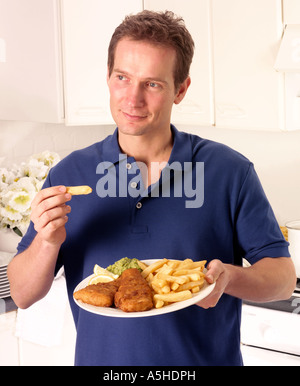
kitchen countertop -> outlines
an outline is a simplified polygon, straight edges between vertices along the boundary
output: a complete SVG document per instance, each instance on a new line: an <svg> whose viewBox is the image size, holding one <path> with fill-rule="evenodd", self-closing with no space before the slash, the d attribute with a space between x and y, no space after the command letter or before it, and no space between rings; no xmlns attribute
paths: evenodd
<svg viewBox="0 0 300 386"><path fill-rule="evenodd" d="M0 302L0 314L2 314L16 310L18 308L11 297L9 297L2 299L1 297Z"/></svg>

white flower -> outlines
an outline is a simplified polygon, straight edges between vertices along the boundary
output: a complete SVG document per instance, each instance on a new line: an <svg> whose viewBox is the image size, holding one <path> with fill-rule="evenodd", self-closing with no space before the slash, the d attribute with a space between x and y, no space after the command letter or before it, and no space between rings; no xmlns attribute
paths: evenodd
<svg viewBox="0 0 300 386"><path fill-rule="evenodd" d="M58 154L48 151L41 152L43 153L33 155L30 159L35 159L47 166L48 168L49 169L57 164L60 160Z"/></svg>
<svg viewBox="0 0 300 386"><path fill-rule="evenodd" d="M44 163L40 162L36 159L30 159L28 163L29 164L23 164L23 174L24 176L36 178L36 179L41 180L45 179L49 170L48 166L44 165Z"/></svg>
<svg viewBox="0 0 300 386"><path fill-rule="evenodd" d="M31 204L37 192L41 189L45 179L47 176L51 167L55 165L59 162L59 155L46 151L44 152L30 157L29 161L18 166L16 165L10 170L4 168L0 168L0 228L9 228L20 232L24 235L30 223Z"/></svg>
<svg viewBox="0 0 300 386"><path fill-rule="evenodd" d="M35 183L34 179L30 177L23 177L2 191L1 195L3 204L11 206L11 208L17 211L24 212L29 209L30 209L32 200L37 192L36 190Z"/></svg>
<svg viewBox="0 0 300 386"><path fill-rule="evenodd" d="M14 172L5 168L0 168L0 191L4 188L13 183L17 176L16 175Z"/></svg>
<svg viewBox="0 0 300 386"><path fill-rule="evenodd" d="M52 153L48 151L44 151L44 152L31 156L27 164L23 163L22 165L23 169L23 175L26 176L35 178L40 181L44 180L47 177L49 170L59 162L59 157L56 153Z"/></svg>
<svg viewBox="0 0 300 386"><path fill-rule="evenodd" d="M7 219L10 225L14 225L16 222L21 221L24 215L26 216L30 214L31 204L37 192L34 179L30 177L23 177L6 188L1 192L2 204L5 206L1 208L0 213L2 217Z"/></svg>

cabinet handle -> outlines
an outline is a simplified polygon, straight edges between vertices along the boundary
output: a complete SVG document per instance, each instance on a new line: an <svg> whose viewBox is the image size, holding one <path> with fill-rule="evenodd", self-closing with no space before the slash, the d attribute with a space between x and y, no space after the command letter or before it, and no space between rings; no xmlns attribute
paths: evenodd
<svg viewBox="0 0 300 386"><path fill-rule="evenodd" d="M217 105L217 113L220 117L227 118L246 118L247 116L246 112L238 106L237 105L233 105L227 104L229 105Z"/></svg>

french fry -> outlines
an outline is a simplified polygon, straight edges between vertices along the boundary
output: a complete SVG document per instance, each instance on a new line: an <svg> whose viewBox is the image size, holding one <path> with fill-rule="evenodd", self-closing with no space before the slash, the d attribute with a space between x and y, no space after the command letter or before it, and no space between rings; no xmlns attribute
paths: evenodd
<svg viewBox="0 0 300 386"><path fill-rule="evenodd" d="M195 273L191 273L186 275L189 279L191 281L196 281L200 280L201 276L200 273L196 272Z"/></svg>
<svg viewBox="0 0 300 386"><path fill-rule="evenodd" d="M151 283L154 279L154 275L151 273L146 277L146 281L147 280L150 285Z"/></svg>
<svg viewBox="0 0 300 386"><path fill-rule="evenodd" d="M152 281L151 285L152 289L156 292L155 293L160 294L164 293L162 292L162 288L158 286L154 283Z"/></svg>
<svg viewBox="0 0 300 386"><path fill-rule="evenodd" d="M187 264L193 263L193 260L188 258L182 261L180 261L180 265L183 266Z"/></svg>
<svg viewBox="0 0 300 386"><path fill-rule="evenodd" d="M164 264L168 262L168 259L161 259L163 260L159 260L156 262L151 264L146 268L141 273L144 278L146 278L149 274L154 272L155 271L159 268L163 266Z"/></svg>
<svg viewBox="0 0 300 386"><path fill-rule="evenodd" d="M174 282L174 283L171 284L171 288L174 292L175 291L179 288L179 284Z"/></svg>
<svg viewBox="0 0 300 386"><path fill-rule="evenodd" d="M147 268L148 265L143 262L138 260L137 262L140 268L143 270L146 268Z"/></svg>
<svg viewBox="0 0 300 386"><path fill-rule="evenodd" d="M167 267L168 266L175 269L176 268L182 263L182 261L176 260L171 260L167 263Z"/></svg>
<svg viewBox="0 0 300 386"><path fill-rule="evenodd" d="M165 279L156 277L152 280L152 284L153 284L159 287L159 288L163 288L167 283L167 281Z"/></svg>
<svg viewBox="0 0 300 386"><path fill-rule="evenodd" d="M183 261L183 262L180 266L180 268L185 269L192 269L200 267L203 270L207 261L203 260L205 261L189 262L187 262Z"/></svg>
<svg viewBox="0 0 300 386"><path fill-rule="evenodd" d="M196 293L200 291L201 287L200 289L200 286L196 286L192 288L191 291L192 293Z"/></svg>
<svg viewBox="0 0 300 386"><path fill-rule="evenodd" d="M186 259L182 261L178 260L173 260L163 259L145 267L142 272L142 276L146 279L153 290L154 293L153 298L155 308L161 308L173 303L189 299L195 294L199 292L204 285L205 281L205 275L203 271L205 267L206 261L197 261L195 262L190 259Z"/></svg>
<svg viewBox="0 0 300 386"><path fill-rule="evenodd" d="M170 286L166 284L163 288L162 286L161 292L164 294L172 292L171 291L171 290Z"/></svg>
<svg viewBox="0 0 300 386"><path fill-rule="evenodd" d="M171 292L167 294L155 294L154 296L154 300L160 300L168 302L177 302L185 300L192 298L192 294L191 291L187 290L185 291L175 292Z"/></svg>
<svg viewBox="0 0 300 386"><path fill-rule="evenodd" d="M71 187L66 187L68 193L72 195L86 195L91 193L93 189L88 186L73 186Z"/></svg>
<svg viewBox="0 0 300 386"><path fill-rule="evenodd" d="M190 290L194 287L199 286L201 288L202 288L204 284L204 280L199 280L201 281L194 281L194 282L192 281L184 284L178 287L177 291L181 291Z"/></svg>
<svg viewBox="0 0 300 386"><path fill-rule="evenodd" d="M183 284L187 282L188 281L188 277L186 276L182 276L174 277L176 276L167 275L163 273L158 273L157 275L159 278L169 282L174 282L179 284Z"/></svg>
<svg viewBox="0 0 300 386"><path fill-rule="evenodd" d="M173 274L174 276L178 276L185 275L193 274L197 273L200 276L205 276L203 272L202 272L200 267L198 267L194 269L179 269L174 271Z"/></svg>
<svg viewBox="0 0 300 386"><path fill-rule="evenodd" d="M154 304L155 308L162 308L165 304L165 302L161 300L154 300Z"/></svg>

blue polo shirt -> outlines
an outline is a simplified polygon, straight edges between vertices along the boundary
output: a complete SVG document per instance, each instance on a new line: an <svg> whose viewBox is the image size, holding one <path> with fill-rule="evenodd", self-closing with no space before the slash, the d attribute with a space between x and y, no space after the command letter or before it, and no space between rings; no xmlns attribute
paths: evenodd
<svg viewBox="0 0 300 386"><path fill-rule="evenodd" d="M79 308L74 302L72 295L77 284L92 273L95 264L105 267L124 257L143 259L159 259L163 258L205 260L219 259L228 264L242 265L242 257L253 264L265 257L289 256L288 248L251 162L240 154L224 145L182 132L171 126L174 142L170 160L157 184L145 190L135 160L121 153L118 143L118 132L87 148L72 153L51 170L44 187L59 185L90 185L94 192L87 196L73 196L70 204L72 208L66 228L68 237L61 247L57 263L57 270L64 264L69 298L77 331L75 365L136 365L241 365L240 339L241 300L224 294L215 308L205 310L195 305L172 313L157 316L138 318L116 318L95 315ZM19 246L19 253L27 248L35 235L32 224Z"/></svg>

